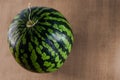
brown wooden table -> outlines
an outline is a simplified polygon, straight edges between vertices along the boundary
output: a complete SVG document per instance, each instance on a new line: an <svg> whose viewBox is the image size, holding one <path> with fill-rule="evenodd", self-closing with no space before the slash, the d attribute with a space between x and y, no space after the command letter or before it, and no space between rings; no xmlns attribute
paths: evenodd
<svg viewBox="0 0 120 80"><path fill-rule="evenodd" d="M120 80L120 0L30 0L0 0L0 80ZM31 2L33 7L34 6L43 6L52 7L62 12L66 17L70 23L71 23L74 34L75 41L74 44L72 51L69 57L63 66L59 71L53 73L45 74L40 74L34 73L27 71L17 64L9 50L7 41L7 37L8 25L9 27L11 21L15 15L23 9L26 8L29 2Z"/></svg>

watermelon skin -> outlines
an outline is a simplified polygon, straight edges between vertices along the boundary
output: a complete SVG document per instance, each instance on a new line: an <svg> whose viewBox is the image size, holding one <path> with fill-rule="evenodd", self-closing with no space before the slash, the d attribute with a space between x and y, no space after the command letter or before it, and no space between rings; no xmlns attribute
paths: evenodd
<svg viewBox="0 0 120 80"><path fill-rule="evenodd" d="M73 34L69 23L62 14L58 11L52 8L44 7L31 7L30 10L28 8L23 10L18 14L15 17L11 23L9 27L8 34L8 39L10 50L12 53L15 59L21 66L30 71L39 73L48 72L52 72L57 70L62 66L64 62L67 58L71 50L73 43ZM28 15L29 16L30 14L31 23L28 23L29 21ZM31 26L28 25L32 24L31 25ZM31 9L31 14L30 12Z"/></svg>

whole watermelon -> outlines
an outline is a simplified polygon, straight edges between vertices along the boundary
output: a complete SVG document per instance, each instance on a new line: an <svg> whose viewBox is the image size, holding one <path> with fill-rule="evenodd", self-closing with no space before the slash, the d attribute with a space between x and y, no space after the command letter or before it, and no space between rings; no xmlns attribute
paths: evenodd
<svg viewBox="0 0 120 80"><path fill-rule="evenodd" d="M23 10L18 14L15 17L11 23L11 24L8 31L8 39L10 50L12 53L15 59L20 65L26 69L31 71L34 72L42 73L43 72L52 72L57 70L62 66L64 62L67 58L71 50L73 43L73 34L69 23L62 14L58 11L52 8L44 7L31 7L30 9L28 8Z"/></svg>

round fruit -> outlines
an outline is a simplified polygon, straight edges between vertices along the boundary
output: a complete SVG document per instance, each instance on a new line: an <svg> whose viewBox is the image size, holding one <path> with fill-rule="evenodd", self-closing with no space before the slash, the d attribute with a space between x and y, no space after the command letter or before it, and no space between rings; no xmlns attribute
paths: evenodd
<svg viewBox="0 0 120 80"><path fill-rule="evenodd" d="M64 62L67 58L71 50L73 43L73 34L69 23L62 14L58 11L54 9L45 7L33 7L22 10L18 15L17 14L11 23L8 33L8 40L10 48L11 51L16 61L23 67L28 70L35 72L40 72L38 73L45 72L52 72L57 70L62 66Z"/></svg>

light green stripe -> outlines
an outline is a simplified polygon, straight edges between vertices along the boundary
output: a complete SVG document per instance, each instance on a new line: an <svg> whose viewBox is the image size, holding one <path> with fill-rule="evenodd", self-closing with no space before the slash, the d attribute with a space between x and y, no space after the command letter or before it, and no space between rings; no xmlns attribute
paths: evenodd
<svg viewBox="0 0 120 80"><path fill-rule="evenodd" d="M41 33L39 33L34 29L33 28L34 31L40 39L44 40L46 39L39 34Z"/></svg>
<svg viewBox="0 0 120 80"><path fill-rule="evenodd" d="M70 25L65 19L52 17L50 16L43 18L46 20L51 20L60 21L66 23L69 27Z"/></svg>
<svg viewBox="0 0 120 80"><path fill-rule="evenodd" d="M56 36L62 40L64 42L65 46L64 46L67 50L68 48L69 53L71 49L71 45L69 41L68 42L68 38L67 40L65 35L62 35L58 33L56 33Z"/></svg>
<svg viewBox="0 0 120 80"><path fill-rule="evenodd" d="M44 52L40 55L43 57L40 57L44 60L46 60L50 59L50 56L46 55L46 53Z"/></svg>
<svg viewBox="0 0 120 80"><path fill-rule="evenodd" d="M66 52L62 51L62 48L60 48L59 51L61 55L64 59L68 59L66 58L68 57Z"/></svg>
<svg viewBox="0 0 120 80"><path fill-rule="evenodd" d="M59 69L63 64L64 63L60 61L62 60L58 61L57 66Z"/></svg>
<svg viewBox="0 0 120 80"><path fill-rule="evenodd" d="M30 57L33 65L38 72L43 72L40 66L36 61L37 60L37 56L35 52L35 50L32 50L31 56Z"/></svg>
<svg viewBox="0 0 120 80"><path fill-rule="evenodd" d="M67 32L67 35L70 36L72 35L72 32L63 25L61 25L60 24L59 29L61 29L66 32Z"/></svg>
<svg viewBox="0 0 120 80"><path fill-rule="evenodd" d="M51 12L51 13L59 16L64 18L64 16L59 12Z"/></svg>
<svg viewBox="0 0 120 80"><path fill-rule="evenodd" d="M22 40L23 45L26 44L26 36L25 38L26 34L26 31L23 35Z"/></svg>
<svg viewBox="0 0 120 80"><path fill-rule="evenodd" d="M32 50L31 56L30 57L32 61L32 62L36 62L37 58L37 56L35 52L35 50Z"/></svg>
<svg viewBox="0 0 120 80"><path fill-rule="evenodd" d="M15 16L14 19L19 19L20 15L19 14Z"/></svg>
<svg viewBox="0 0 120 80"><path fill-rule="evenodd" d="M39 10L40 12L40 8L36 8L31 10L31 15L33 15L33 14L38 12ZM29 10L28 9L28 11L29 11Z"/></svg>
<svg viewBox="0 0 120 80"><path fill-rule="evenodd" d="M66 32L69 37L73 36L72 35L72 32L67 28L63 25L60 25L54 24L53 27L58 30L62 32L62 31Z"/></svg>
<svg viewBox="0 0 120 80"><path fill-rule="evenodd" d="M14 49L11 47L9 47L12 54L14 54Z"/></svg>
<svg viewBox="0 0 120 80"><path fill-rule="evenodd" d="M51 23L47 22L40 22L40 24L48 26L51 26Z"/></svg>
<svg viewBox="0 0 120 80"><path fill-rule="evenodd" d="M21 62L19 58L19 56L17 52L15 52L15 60L19 63L21 64Z"/></svg>
<svg viewBox="0 0 120 80"><path fill-rule="evenodd" d="M40 33L44 30L46 30L44 26L36 26L36 30L40 32ZM33 29L34 31L34 28Z"/></svg>
<svg viewBox="0 0 120 80"><path fill-rule="evenodd" d="M20 52L23 53L25 52L24 49L20 49Z"/></svg>
<svg viewBox="0 0 120 80"><path fill-rule="evenodd" d="M32 36L34 35L32 33L31 36L31 41L36 44L37 47L39 44L39 42L37 38ZM34 30L33 28L32 30ZM39 36L39 35L38 34L38 36Z"/></svg>
<svg viewBox="0 0 120 80"><path fill-rule="evenodd" d="M55 47L59 49L60 45L58 43L55 38L52 37L52 34L50 37L47 33L46 35L49 40L50 40L54 42Z"/></svg>
<svg viewBox="0 0 120 80"><path fill-rule="evenodd" d="M47 48L50 53L51 51L51 55L54 56L56 55L55 51L50 47L52 46L50 46L46 43L43 41L42 42L43 47Z"/></svg>
<svg viewBox="0 0 120 80"><path fill-rule="evenodd" d="M38 63L34 63L35 69L36 67L37 72L44 72Z"/></svg>
<svg viewBox="0 0 120 80"><path fill-rule="evenodd" d="M40 19L45 16L48 17L49 17L50 13L48 12L41 14L39 18Z"/></svg>
<svg viewBox="0 0 120 80"><path fill-rule="evenodd" d="M73 34L71 36L72 44L74 40Z"/></svg>
<svg viewBox="0 0 120 80"><path fill-rule="evenodd" d="M46 61L45 61L43 65L47 67L48 67L53 63Z"/></svg>
<svg viewBox="0 0 120 80"><path fill-rule="evenodd" d="M32 36L31 41L36 44L37 47L39 44L39 42L37 38L35 37L33 38Z"/></svg>
<svg viewBox="0 0 120 80"><path fill-rule="evenodd" d="M22 58L22 63L23 61L24 65L27 69L31 69L31 67L30 67L26 58L28 58L28 57L26 53L25 52L21 58Z"/></svg>
<svg viewBox="0 0 120 80"><path fill-rule="evenodd" d="M56 56L55 61L56 62L58 62L60 60L59 56Z"/></svg>
<svg viewBox="0 0 120 80"><path fill-rule="evenodd" d="M46 70L52 72L57 70L58 69L54 68L55 64L51 64L49 68Z"/></svg>
<svg viewBox="0 0 120 80"><path fill-rule="evenodd" d="M71 31L72 30L67 29L64 25L60 25L54 24L53 27L61 32L63 32L63 31L67 33L67 34L71 39L73 42L74 38L73 40L73 35Z"/></svg>
<svg viewBox="0 0 120 80"><path fill-rule="evenodd" d="M22 40L21 39L23 35L21 35L16 45L16 47L15 58L18 63L21 63L19 57L20 52L19 51L20 43Z"/></svg>
<svg viewBox="0 0 120 80"><path fill-rule="evenodd" d="M40 12L37 12L38 15L44 11L45 10L50 9L45 7L40 10L38 11ZM39 8L38 7L38 9L39 9ZM44 14L44 13L43 12L43 14Z"/></svg>
<svg viewBox="0 0 120 80"><path fill-rule="evenodd" d="M58 42L56 42L53 38L49 36L48 38L52 40L53 40L55 46L58 50L63 58L66 59L67 57L66 51L65 53L62 49L62 48L59 47L58 44L59 46ZM67 49L69 50L72 49L68 47ZM67 43L67 45L68 45L68 44Z"/></svg>
<svg viewBox="0 0 120 80"><path fill-rule="evenodd" d="M31 43L29 41L28 46L29 46L28 49L30 53L33 49L33 47Z"/></svg>
<svg viewBox="0 0 120 80"><path fill-rule="evenodd" d="M42 45L38 45L40 46L36 47L36 51L39 52L37 53L41 55L42 53L43 46Z"/></svg>
<svg viewBox="0 0 120 80"><path fill-rule="evenodd" d="M51 33L55 32L51 29L48 29L49 34L50 33Z"/></svg>

